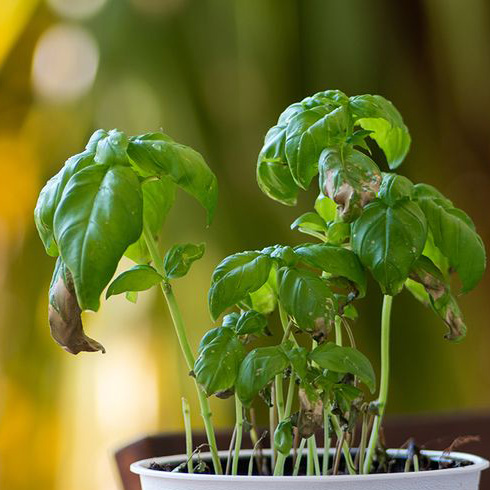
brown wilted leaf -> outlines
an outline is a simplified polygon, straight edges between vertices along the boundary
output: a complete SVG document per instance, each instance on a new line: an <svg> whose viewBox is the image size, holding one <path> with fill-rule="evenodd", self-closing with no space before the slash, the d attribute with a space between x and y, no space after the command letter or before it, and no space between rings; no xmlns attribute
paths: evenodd
<svg viewBox="0 0 490 490"><path fill-rule="evenodd" d="M52 338L68 352L73 354L77 354L82 351L91 352L100 351L105 354L105 349L101 344L85 335L83 328L81 317L81 310L79 306L70 272L59 257L50 287L49 300L49 321Z"/></svg>
<svg viewBox="0 0 490 490"><path fill-rule="evenodd" d="M329 197L338 205L339 215L343 221L350 222L356 219L361 213L363 208L370 202L375 199L380 187L382 179L381 172L373 160L363 153L350 147L346 147L342 150L327 150L322 153L320 160L320 186L323 193Z"/></svg>
<svg viewBox="0 0 490 490"><path fill-rule="evenodd" d="M301 437L308 438L312 436L317 430L322 428L323 424L323 404L321 398L314 402L310 401L304 389L300 388L298 393L300 405L300 410L297 423L298 431Z"/></svg>

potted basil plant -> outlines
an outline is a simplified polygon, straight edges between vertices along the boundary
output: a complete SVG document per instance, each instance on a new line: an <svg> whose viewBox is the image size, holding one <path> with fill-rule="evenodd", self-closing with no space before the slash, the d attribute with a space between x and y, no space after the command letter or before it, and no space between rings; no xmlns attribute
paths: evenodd
<svg viewBox="0 0 490 490"><path fill-rule="evenodd" d="M455 296L473 290L485 271L485 248L469 216L431 185L417 184L394 172L406 157L411 138L396 107L383 97L370 95L349 97L336 89L319 93L287 108L267 134L257 164L257 182L267 196L294 207L300 190L307 190L318 174L319 193L312 210L296 219L291 227L309 236L301 246L275 245L259 250L241 252L225 258L213 272L208 298L211 317L218 324L205 334L194 357L172 289L171 281L186 274L192 262L203 255L203 245L177 244L161 256L156 239L177 185L201 201L211 220L216 204L216 179L199 154L158 132L128 139L121 132L96 132L82 154L72 157L42 191L36 210L36 222L48 254L59 255L50 293L50 321L53 337L70 352L103 348L84 335L80 320L81 309L97 310L102 291L108 285L106 296L123 293L133 300L136 292L159 284L166 298L184 355L196 385L207 438L206 448L193 446L188 405L183 401L187 454L136 462L131 469L140 475L143 490L176 489L295 488L305 484L314 489L477 489L481 472L489 462L471 454L421 451L414 442L404 449L385 449L380 434L389 392L391 308L394 297L405 289L435 312L447 326L446 340L461 342L467 330ZM356 301L366 295L368 272L379 285L384 296L381 318L381 373L378 381L368 358L358 348L351 323L357 318ZM234 397L236 421L229 449L218 452L208 404L209 396ZM264 403L268 406L271 449L262 449L266 435L255 425L254 408ZM110 281L123 254L136 261L136 266ZM256 445L252 451L240 448L246 429ZM274 316L280 318L281 334L271 335ZM461 284L455 292L450 282L454 274Z"/></svg>

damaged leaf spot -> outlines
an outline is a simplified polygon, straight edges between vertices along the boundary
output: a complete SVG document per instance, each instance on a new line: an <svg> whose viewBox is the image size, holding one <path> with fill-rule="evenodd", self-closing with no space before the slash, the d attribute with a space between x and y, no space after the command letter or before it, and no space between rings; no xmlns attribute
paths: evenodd
<svg viewBox="0 0 490 490"><path fill-rule="evenodd" d="M85 335L83 328L81 317L81 310L76 296L71 273L59 257L58 259L50 288L49 301L49 321L52 338L68 352L75 355L82 351L89 352L93 352L100 351L105 354L105 348L98 342Z"/></svg>

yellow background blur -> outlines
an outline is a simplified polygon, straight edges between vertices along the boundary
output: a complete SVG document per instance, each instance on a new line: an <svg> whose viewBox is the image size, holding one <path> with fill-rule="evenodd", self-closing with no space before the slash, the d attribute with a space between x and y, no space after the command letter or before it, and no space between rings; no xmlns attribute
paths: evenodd
<svg viewBox="0 0 490 490"><path fill-rule="evenodd" d="M485 242L490 245L490 3L484 0L57 0L0 0L0 488L7 490L112 490L118 488L110 453L121 444L144 433L181 427L180 391L197 404L164 305L156 292L141 294L137 307L118 297L104 304L99 314L86 316L89 334L105 344L107 354L68 355L51 341L47 324L47 291L54 260L46 256L33 226L32 211L40 188L71 154L81 151L93 129L117 127L131 134L159 128L204 153L220 184L220 206L213 226L205 231L203 210L181 194L164 230L164 246L183 241L207 241L207 255L175 286L194 345L211 325L205 302L210 273L221 258L234 251L257 248L277 242L298 244L303 238L288 228L291 221L308 208L315 194L303 195L298 208L286 208L262 196L255 183L255 161L263 136L285 106L321 89L340 88L349 94L380 93L393 101L403 114L414 143L402 170L409 178L434 184L472 216ZM443 411L490 408L490 333L488 329L490 282L488 273L477 290L461 300L470 333L465 343L453 346L443 340L443 324L405 293L396 298L394 307L393 370L389 407L391 412ZM377 360L380 293L372 283L370 298L362 302L362 318L354 328L363 350ZM232 410L228 402L212 402L218 426L230 425Z"/></svg>

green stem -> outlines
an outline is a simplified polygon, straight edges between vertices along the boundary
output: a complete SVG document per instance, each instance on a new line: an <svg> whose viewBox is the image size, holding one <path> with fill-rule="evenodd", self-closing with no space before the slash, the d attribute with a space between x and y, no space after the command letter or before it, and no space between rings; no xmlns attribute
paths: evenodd
<svg viewBox="0 0 490 490"><path fill-rule="evenodd" d="M307 440L303 438L302 438L297 452L297 456L293 471L293 476L297 476L298 475L302 457L302 453L303 453Z"/></svg>
<svg viewBox="0 0 490 490"><path fill-rule="evenodd" d="M371 470L375 451L378 443L379 433L380 428L385 411L387 399L389 383L390 357L390 353L389 349L390 343L390 319L393 296L385 295L383 301L381 327L381 365L380 388L377 404L378 408L378 414L375 418L368 447L366 458L363 470L364 474L369 474Z"/></svg>
<svg viewBox="0 0 490 490"><path fill-rule="evenodd" d="M279 421L282 421L284 417L284 411L285 407L284 402L283 383L283 379L282 374L278 374L275 378L276 396L276 403Z"/></svg>
<svg viewBox="0 0 490 490"><path fill-rule="evenodd" d="M364 465L366 446L367 442L368 428L368 415L364 412L363 417L361 434L361 438L359 448L359 474L362 474Z"/></svg>
<svg viewBox="0 0 490 490"><path fill-rule="evenodd" d="M327 476L328 472L330 452L331 440L329 429L330 422L329 419L329 409L325 408L323 412L324 422L324 451L322 463L322 474Z"/></svg>
<svg viewBox="0 0 490 490"><path fill-rule="evenodd" d="M158 249L157 244L150 230L144 225L143 234L156 270L165 278L161 283L161 288L167 303L172 319L177 337L189 371L193 369L195 360L188 340L182 316L174 295L170 284L166 278L163 262ZM213 462L214 469L216 474L221 475L222 469L217 447L215 434L211 419L212 414L210 409L208 400L205 394L194 379L195 384L199 400L201 414L203 421Z"/></svg>
<svg viewBox="0 0 490 490"><path fill-rule="evenodd" d="M274 435L276 427L276 417L275 394L275 388L272 384L271 393L271 405L269 409L269 430L270 436L271 458L271 472L274 472L275 468L276 453L274 445Z"/></svg>
<svg viewBox="0 0 490 490"><path fill-rule="evenodd" d="M295 374L294 370L292 370L289 382L286 404L284 410L283 417L280 419L281 421L289 418L291 414L292 405L294 397L295 383ZM284 464L288 456L281 453L278 453L276 464L274 470L274 476L282 476L284 472Z"/></svg>
<svg viewBox="0 0 490 490"><path fill-rule="evenodd" d="M336 343L338 346L342 346L342 321L340 316L336 316L335 319L335 335Z"/></svg>
<svg viewBox="0 0 490 490"><path fill-rule="evenodd" d="M307 446L308 450L307 459L307 476L313 476L314 472L314 450L312 442L312 438L315 436L312 436L307 439Z"/></svg>
<svg viewBox="0 0 490 490"><path fill-rule="evenodd" d="M315 474L317 476L321 476L320 464L319 459L318 452L315 435L314 435L312 436L311 437L311 443L313 450L313 458L314 462Z"/></svg>
<svg viewBox="0 0 490 490"><path fill-rule="evenodd" d="M194 470L193 465L193 444L192 435L191 418L190 409L188 401L184 398L182 398L182 407L184 422L185 433L186 445L187 465L188 473L192 474Z"/></svg>
<svg viewBox="0 0 490 490"><path fill-rule="evenodd" d="M242 442L243 426L243 409L242 404L237 396L235 396L236 412L236 428L235 449L233 459L232 471L232 475L237 476L238 470L239 456Z"/></svg>

